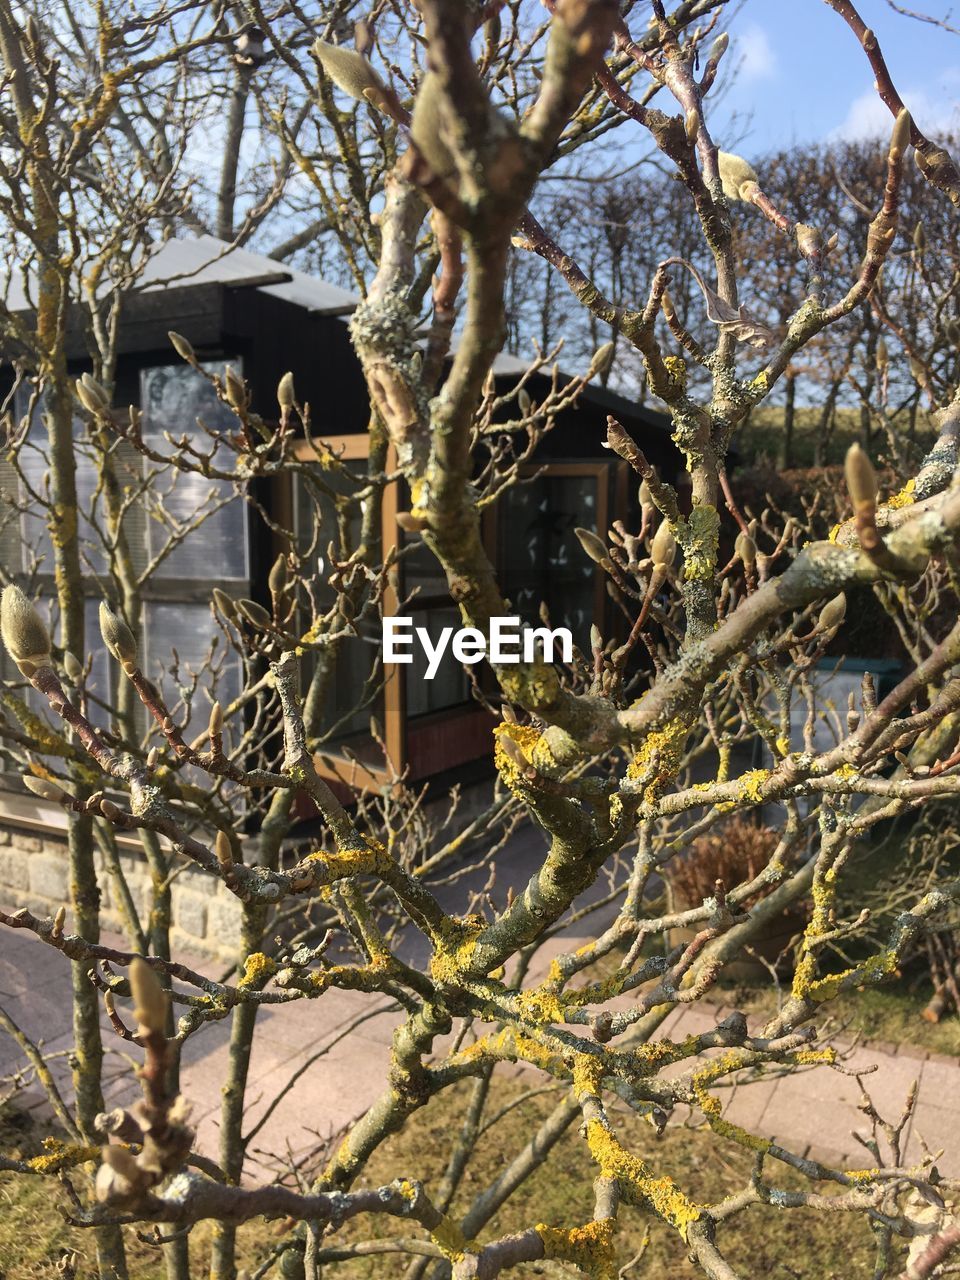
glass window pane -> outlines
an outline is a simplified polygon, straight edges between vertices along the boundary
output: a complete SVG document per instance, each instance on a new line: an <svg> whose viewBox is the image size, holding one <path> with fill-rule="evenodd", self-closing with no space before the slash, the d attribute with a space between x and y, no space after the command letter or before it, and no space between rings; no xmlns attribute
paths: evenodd
<svg viewBox="0 0 960 1280"><path fill-rule="evenodd" d="M201 524L167 555L157 570L157 577L243 581L249 577L246 505L229 482L171 470L154 490L153 498L159 509L152 510L148 526L150 553L154 557L166 547L173 528L161 518L164 511L173 520L173 527L195 520L198 515L209 512ZM141 372L141 401L144 417L144 437L151 446L161 451L171 449L163 434L168 431L176 440L185 434L203 452L221 453L225 469L236 459L232 450L220 449L197 422L214 432L233 433L238 425L235 415L218 400L210 383L192 367L183 364L146 369ZM204 370L223 376L228 366L240 369L240 360L204 363Z"/></svg>
<svg viewBox="0 0 960 1280"><path fill-rule="evenodd" d="M461 705L469 700L469 687L468 678L462 666L453 656L448 645L432 680L425 679L428 659L421 644L415 640L412 649L413 663L401 668L406 677L406 710L410 717ZM424 628L430 637L431 645L435 646L444 627L460 628L462 624L459 612L455 607L440 607L420 610L410 610L414 628Z"/></svg>
<svg viewBox="0 0 960 1280"><path fill-rule="evenodd" d="M233 651L224 649L223 638L207 604L164 603L150 602L144 609L145 637L145 671L160 687L168 706L172 708L182 700L189 700L194 708L195 730L198 734L205 726L212 700L216 696L225 708L238 696L242 686L242 674L239 659Z"/></svg>
<svg viewBox="0 0 960 1280"><path fill-rule="evenodd" d="M20 499L27 507L21 517L21 534L23 542L23 568L30 568L30 552L43 560L43 571L53 573L54 555L51 537L47 524L49 517L48 508L32 499L31 491L44 496L47 491L46 476L49 470L49 458L47 430L43 420L43 398L33 408L27 435L19 452L19 463L26 483L20 482ZM87 569L100 574L106 567L106 557L101 539L96 530L105 526L102 499L98 492L99 476L96 451L86 436L86 422L77 415L73 421L76 465L75 482L77 491L78 527ZM20 421L29 411L29 388L21 387L17 390L15 411Z"/></svg>
<svg viewBox="0 0 960 1280"><path fill-rule="evenodd" d="M333 672L328 680L320 724L313 729L323 736L322 750L334 750L349 746L360 758L377 764L382 763L373 751L369 730L370 716L383 720L382 672L379 667L381 637L379 625L362 622L359 636L347 636L339 642ZM311 586L318 607L323 610L333 602L333 592L326 581L330 571L326 562L328 543L340 546L341 517L334 499L314 489L300 476L295 483L295 521L298 549L302 555L313 558L317 574ZM360 459L346 464L353 478L336 472L323 472L323 485L346 495L361 487L366 471L366 460ZM359 502L351 508L345 531L346 549L351 551L360 543L362 514ZM316 666L317 656L307 652L302 663L302 681L305 690ZM310 623L305 610L300 621L305 628Z"/></svg>
<svg viewBox="0 0 960 1280"><path fill-rule="evenodd" d="M595 566L581 548L574 531L577 526L597 529L598 509L598 483L596 475L560 475L548 473L506 491L498 501L498 557L502 587L515 612L526 622L538 626L540 603L547 603L552 625L570 627L577 645L589 647L589 627L594 620L596 583Z"/></svg>

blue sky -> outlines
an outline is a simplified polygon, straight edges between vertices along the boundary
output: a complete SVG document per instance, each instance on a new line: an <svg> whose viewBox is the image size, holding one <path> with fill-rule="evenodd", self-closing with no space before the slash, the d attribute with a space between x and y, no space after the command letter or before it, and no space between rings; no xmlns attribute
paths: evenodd
<svg viewBox="0 0 960 1280"><path fill-rule="evenodd" d="M738 76L712 117L712 129L719 145L734 143L733 132L742 153L753 153L829 137L862 137L888 131L892 120L875 93L869 64L845 22L821 0L747 0L729 25L731 44L730 62L739 64ZM960 37L896 14L884 0L860 0L860 15L876 32L896 86L924 131L933 136L951 127L960 128ZM918 0L905 6L945 17L949 7L940 0ZM730 111L741 113L736 126L727 126ZM960 13L954 12L952 25L960 27Z"/></svg>

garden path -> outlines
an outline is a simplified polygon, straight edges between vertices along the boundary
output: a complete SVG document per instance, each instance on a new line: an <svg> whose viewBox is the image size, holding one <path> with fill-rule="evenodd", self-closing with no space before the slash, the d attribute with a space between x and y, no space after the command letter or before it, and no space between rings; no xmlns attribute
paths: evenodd
<svg viewBox="0 0 960 1280"><path fill-rule="evenodd" d="M373 1101L384 1087L390 1038L398 1017L381 1002L359 993L330 990L317 1000L270 1008L262 1013L251 1066L247 1129L256 1129L249 1150L249 1177L264 1178L276 1164L277 1155L305 1159ZM884 1119L898 1118L913 1080L918 1082L918 1102L907 1128L907 1158L916 1158L923 1142L944 1153L937 1165L945 1176L960 1177L960 1061L905 1046L868 1042L841 1048L845 1070L864 1074L840 1074L823 1065L744 1085L726 1093L726 1116L754 1133L775 1139L798 1153L862 1168L869 1158L853 1135L869 1133L869 1123L860 1108L861 1080ZM53 1055L53 1075L69 1094L69 1054L72 1043L68 965L61 955L26 932L0 928L0 1005L27 1036ZM193 1108L201 1151L217 1156L218 1111L228 1049L229 1025L225 1022L210 1026L186 1044L181 1085ZM138 1092L127 1047L106 1027L108 1097L110 1107L132 1100ZM657 1034L675 1039L714 1027L730 1010L702 1004L672 1011ZM541 854L533 834L520 832L505 851L516 884ZM0 1078L25 1065L19 1047L0 1030ZM214 975L223 969L207 958L178 955L187 965ZM31 1108L46 1105L35 1084L25 1085L19 1102ZM553 953L580 945L576 930L551 942ZM411 941L404 958L421 964L426 958ZM580 935L607 922L594 916L578 926ZM463 911L463 883L449 889ZM296 1087L281 1095L285 1083L296 1075ZM669 1123L683 1123L689 1117L675 1113ZM547 948L540 962L546 967L551 957ZM120 939L104 939L122 947Z"/></svg>

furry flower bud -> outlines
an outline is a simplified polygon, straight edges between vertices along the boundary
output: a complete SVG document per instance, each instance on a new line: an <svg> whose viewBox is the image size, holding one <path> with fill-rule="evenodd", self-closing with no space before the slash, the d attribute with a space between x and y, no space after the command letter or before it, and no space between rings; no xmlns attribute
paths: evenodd
<svg viewBox="0 0 960 1280"><path fill-rule="evenodd" d="M859 443L855 442L848 449L845 460L845 476L847 485L854 507L859 508L875 504L878 492L878 483L876 473L868 456Z"/></svg>
<svg viewBox="0 0 960 1280"><path fill-rule="evenodd" d="M745 184L758 181L756 172L746 160L736 154L718 151L717 156L718 168L724 195L731 200L738 200L742 198L741 191Z"/></svg>
<svg viewBox="0 0 960 1280"><path fill-rule="evenodd" d="M840 626L844 619L847 605L845 594L840 593L828 602L821 611L818 618L817 629L823 631L829 631L834 630Z"/></svg>
<svg viewBox="0 0 960 1280"><path fill-rule="evenodd" d="M190 363L195 362L196 358L193 347L187 339L175 331L168 331L168 338L178 355L184 360Z"/></svg>
<svg viewBox="0 0 960 1280"><path fill-rule="evenodd" d="M107 602L101 602L99 608L99 620L102 637L109 651L125 668L134 664L137 657L137 645L133 633L123 619L111 609Z"/></svg>
<svg viewBox="0 0 960 1280"><path fill-rule="evenodd" d="M456 171L455 161L443 137L443 118L441 106L441 88L439 79L434 72L428 72L423 78L419 87L413 109L411 124L411 137L420 155L424 158L435 175L441 178L452 178Z"/></svg>
<svg viewBox="0 0 960 1280"><path fill-rule="evenodd" d="M55 803L60 803L67 798L65 791L55 783L47 779L28 774L23 776L23 782L27 789L40 798Z"/></svg>
<svg viewBox="0 0 960 1280"><path fill-rule="evenodd" d="M135 1004L134 1015L141 1026L156 1034L163 1034L165 1030L168 1005L168 999L154 971L142 957L136 957L130 965L129 976L131 991Z"/></svg>
<svg viewBox="0 0 960 1280"><path fill-rule="evenodd" d="M607 546L599 535L588 529L577 527L574 531L577 538L587 555L596 563L601 564L609 559Z"/></svg>
<svg viewBox="0 0 960 1280"><path fill-rule="evenodd" d="M677 549L677 544L668 520L664 519L659 526L651 544L651 558L655 569L669 569L675 561Z"/></svg>
<svg viewBox="0 0 960 1280"><path fill-rule="evenodd" d="M385 87L378 74L365 56L352 49L317 39L312 46L312 53L328 78L347 95L357 100L364 100L370 90L377 96L382 93ZM371 94L371 101L376 98Z"/></svg>
<svg viewBox="0 0 960 1280"><path fill-rule="evenodd" d="M3 591L0 601L0 634L8 653L18 663L30 663L32 668L50 665L51 641L45 624L36 609L20 588L10 583Z"/></svg>
<svg viewBox="0 0 960 1280"><path fill-rule="evenodd" d="M278 403L281 409L293 408L295 404L295 393L294 382L292 372L287 371L281 378L278 384L277 391L277 397Z"/></svg>

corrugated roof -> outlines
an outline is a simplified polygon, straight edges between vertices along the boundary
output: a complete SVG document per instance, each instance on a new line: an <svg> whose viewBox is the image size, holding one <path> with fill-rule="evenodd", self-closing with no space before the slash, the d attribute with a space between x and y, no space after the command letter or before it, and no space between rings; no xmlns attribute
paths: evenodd
<svg viewBox="0 0 960 1280"><path fill-rule="evenodd" d="M218 284L227 287L256 287L310 311L336 314L351 310L359 300L355 294L299 271L266 256L243 248L231 247L228 243L207 234L179 239L173 238L157 244L142 267L134 292L153 292L165 288ZM35 276L31 273L25 282L22 275L11 269L6 285L4 300L10 312L32 310L35 304Z"/></svg>
<svg viewBox="0 0 960 1280"><path fill-rule="evenodd" d="M205 284L214 283L229 286L258 287L265 292L313 312L338 313L353 309L360 299L353 293L246 248L235 248L213 236L202 235L196 237L168 240L153 254L141 277L147 290L175 285Z"/></svg>
<svg viewBox="0 0 960 1280"><path fill-rule="evenodd" d="M347 315L358 305L360 297L352 292L245 248L234 247L222 240L205 234L167 240L154 246L140 274L135 292L149 293L164 289L216 284L226 287L254 288L314 314ZM519 378L527 372L530 362L510 352L501 352L495 359L493 370L496 376ZM10 311L32 310L33 306L20 279L12 271L8 277L6 304ZM618 394L591 386L587 393L589 397L622 414L636 414L636 406ZM668 426L668 420L661 414L645 409L644 414L659 425ZM27 288L33 292L32 278Z"/></svg>

